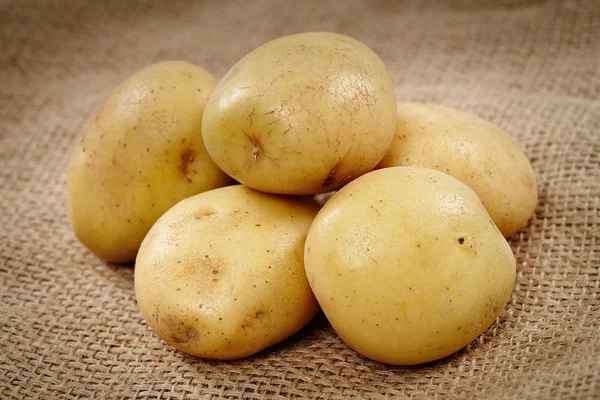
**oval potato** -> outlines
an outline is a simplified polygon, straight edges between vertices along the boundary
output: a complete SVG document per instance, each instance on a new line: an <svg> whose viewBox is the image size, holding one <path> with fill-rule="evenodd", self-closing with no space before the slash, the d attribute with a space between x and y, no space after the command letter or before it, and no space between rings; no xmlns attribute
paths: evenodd
<svg viewBox="0 0 600 400"><path fill-rule="evenodd" d="M112 92L92 119L76 146L71 159L68 176L68 207L72 229L81 242L99 257L107 261L120 263L133 261L144 237L155 221L168 209L182 199L194 194L229 184L231 179L215 165L206 151L201 136L202 114L209 95L217 84L214 78L201 68L188 63L170 61L148 66L127 79Z"/></svg>
<svg viewBox="0 0 600 400"><path fill-rule="evenodd" d="M303 254L305 239L311 223L319 207L311 198L287 197L262 193L240 185L236 185L207 192L183 200L159 219L143 242L136 261L135 276L135 291L142 314L156 333L168 343L183 351L196 356L211 359L235 359L251 355L288 337L305 325L320 310L304 274Z"/></svg>
<svg viewBox="0 0 600 400"><path fill-rule="evenodd" d="M222 169L242 184L266 192L289 194L314 194L336 190L355 178L373 169L388 150L394 133L396 115L394 86L385 66L378 56L364 44L349 37L333 33L315 32L283 37L262 45L241 59L220 82L206 107L203 123L203 137L210 155Z"/></svg>
<svg viewBox="0 0 600 400"><path fill-rule="evenodd" d="M419 166L435 169L453 176L473 189L485 206L494 221L505 237L509 237L522 227L533 214L537 200L537 186L534 172L527 158L512 138L499 128L492 124L475 116L462 111L434 104L408 103L398 103L398 118L395 134L391 147L377 168L397 166Z"/></svg>
<svg viewBox="0 0 600 400"><path fill-rule="evenodd" d="M408 365L433 361L452 354L472 341L492 324L509 299L515 281L516 267L511 249L474 192L456 179L435 170L413 167L394 167L371 172L348 184L324 205L310 229L305 246L305 265L307 276L314 293L333 328L349 346L369 358L389 364Z"/></svg>

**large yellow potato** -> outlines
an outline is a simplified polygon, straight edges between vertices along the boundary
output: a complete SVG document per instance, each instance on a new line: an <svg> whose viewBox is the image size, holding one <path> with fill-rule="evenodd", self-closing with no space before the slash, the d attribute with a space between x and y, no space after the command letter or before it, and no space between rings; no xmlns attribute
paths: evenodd
<svg viewBox="0 0 600 400"><path fill-rule="evenodd" d="M227 173L243 184L265 192L288 194L314 194L336 190L355 178L373 169L385 154L392 140L396 120L394 86L384 64L377 55L361 42L339 34L318 32L286 36L265 44L248 54L233 67L219 84L206 107L203 123L203 136L208 151L217 164Z"/></svg>
<svg viewBox="0 0 600 400"><path fill-rule="evenodd" d="M112 262L132 262L144 237L157 218L180 200L191 195L228 184L231 179L217 167L206 152L201 135L202 114L209 96L216 85L214 78L201 68L184 62L163 62L143 69L126 80L113 91L91 121L76 146L69 166L68 185L68 206L72 228L80 241L99 257Z"/></svg>
<svg viewBox="0 0 600 400"><path fill-rule="evenodd" d="M494 221L505 237L511 236L526 223L533 213L537 200L537 187L535 175L528 160L519 147L506 133L496 126L473 115L450 108L432 104L408 103L399 103L397 126L393 142L388 152L378 166L380 168L411 165L432 168L446 173L458 179L469 186L476 192Z"/></svg>
<svg viewBox="0 0 600 400"><path fill-rule="evenodd" d="M305 264L307 276L314 293L332 326L346 343L360 353L372 359L389 364L406 365L422 363L439 359L455 352L473 340L491 325L509 299L515 279L516 270L515 259L508 244L473 191L456 179L435 170L415 167L394 167L371 172L348 184L324 205L310 229L305 245Z"/></svg>
<svg viewBox="0 0 600 400"><path fill-rule="evenodd" d="M253 354L286 338L301 328L317 313L319 308L306 279L303 262L304 243L310 225L319 207L311 198L289 197L262 193L240 185L236 185L206 192L183 200L160 218L145 238L137 257L135 271L135 290L140 309L151 327L166 342L187 353L208 359L237 359Z"/></svg>

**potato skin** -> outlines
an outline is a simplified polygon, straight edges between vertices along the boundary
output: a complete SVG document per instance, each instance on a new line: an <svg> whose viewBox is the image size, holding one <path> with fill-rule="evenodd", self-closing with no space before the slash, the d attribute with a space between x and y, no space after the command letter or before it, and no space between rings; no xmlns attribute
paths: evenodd
<svg viewBox="0 0 600 400"><path fill-rule="evenodd" d="M394 167L371 172L350 183L324 205L310 229L305 246L305 267L309 282L325 314L335 330L348 345L365 356L381 362L398 365L418 364L443 358L465 346L490 326L508 301L515 281L516 265L511 249L474 192L456 179L435 170L413 167Z"/></svg>
<svg viewBox="0 0 600 400"><path fill-rule="evenodd" d="M133 261L144 236L160 215L184 197L231 183L231 179L214 164L205 149L201 134L202 113L209 95L217 84L214 78L201 68L185 62L170 61L151 65L136 73L116 88L91 120L85 132L76 145L70 162L68 176L68 206L71 225L78 239L95 254L106 261L120 263Z"/></svg>
<svg viewBox="0 0 600 400"><path fill-rule="evenodd" d="M351 180L373 169L385 154L392 140L396 117L394 85L385 66L378 56L363 43L343 35L324 32L314 32L283 37L265 44L248 54L233 67L219 84L206 107L203 123L203 137L210 155L223 170L243 184L265 192L288 194L313 194L337 190Z"/></svg>
<svg viewBox="0 0 600 400"><path fill-rule="evenodd" d="M485 206L494 221L505 237L511 236L526 223L533 213L537 200L537 187L535 175L530 163L517 144L503 131L494 125L471 114L458 110L434 104L408 103L399 103L397 108L398 116L396 131L391 147L377 168L397 166L419 166L435 169L453 176L473 189Z"/></svg>
<svg viewBox="0 0 600 400"><path fill-rule="evenodd" d="M288 197L262 193L240 185L205 192L181 201L159 219L143 242L136 260L135 289L138 303L144 317L157 335L176 348L198 357L224 360L241 358L253 354L290 336L312 319L319 309L304 274L303 255L305 238L311 223L318 210L318 205L309 197Z"/></svg>

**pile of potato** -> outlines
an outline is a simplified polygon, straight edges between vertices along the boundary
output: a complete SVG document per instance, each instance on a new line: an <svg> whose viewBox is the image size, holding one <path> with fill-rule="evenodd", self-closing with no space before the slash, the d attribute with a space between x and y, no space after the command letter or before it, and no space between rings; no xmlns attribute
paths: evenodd
<svg viewBox="0 0 600 400"><path fill-rule="evenodd" d="M108 262L135 262L135 292L142 314L155 332L169 344L192 355L212 359L237 359L260 351L298 332L321 308L337 333L348 345L366 357L389 364L406 365L438 360L464 347L492 324L510 298L515 279L516 261L505 238L518 231L533 213L538 194L532 167L515 142L499 128L472 115L437 105L396 102L394 85L381 59L361 42L335 33L307 33L283 37L258 47L238 62L218 84L205 70L185 62L165 62L149 66L119 85L92 119L76 147L69 167L68 204L71 223L76 236L95 254ZM322 209L312 195L336 191Z"/></svg>

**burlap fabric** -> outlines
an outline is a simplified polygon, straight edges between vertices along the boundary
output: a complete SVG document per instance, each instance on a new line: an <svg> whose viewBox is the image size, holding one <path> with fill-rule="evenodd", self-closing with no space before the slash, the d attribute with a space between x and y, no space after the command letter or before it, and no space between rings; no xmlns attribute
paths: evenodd
<svg viewBox="0 0 600 400"><path fill-rule="evenodd" d="M548 399L553 398L600 398L600 5L597 1L453 0L434 2L410 1L302 2L266 1L251 2L121 1L15 1L0 2L0 398L120 399L125 398L178 399L221 397L263 399L295 396L322 399L407 397ZM461 352L441 361L417 367L392 367L366 360L344 345L321 315L291 340L255 356L236 362L210 362L190 357L165 345L146 325L135 303L132 266L105 265L79 244L68 227L65 203L66 167L74 139L82 132L89 117L116 84L141 67L163 59L183 59L199 64L220 77L243 55L261 43L284 34L313 30L339 31L366 42L384 59L396 83L398 99L437 102L471 111L496 123L520 141L535 169L539 184L539 203L531 223L509 240L519 262L517 282L511 301L491 329Z"/></svg>

